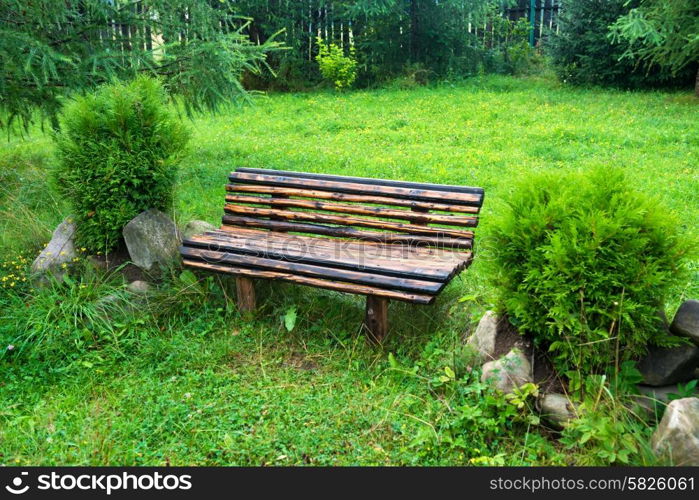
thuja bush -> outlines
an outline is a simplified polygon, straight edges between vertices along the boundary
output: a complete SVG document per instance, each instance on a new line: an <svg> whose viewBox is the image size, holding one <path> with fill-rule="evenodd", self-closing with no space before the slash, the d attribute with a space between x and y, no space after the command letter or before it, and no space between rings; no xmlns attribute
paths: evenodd
<svg viewBox="0 0 699 500"><path fill-rule="evenodd" d="M168 106L166 93L158 80L147 77L140 77L129 83L116 83L104 86L93 93L79 97L66 106L62 119L62 128L55 138L59 163L55 173L57 185L71 205L77 225L76 237L79 245L94 251L109 251L120 243L123 225L141 212L150 208L165 210L171 208L178 160L187 142L188 133L175 114Z"/></svg>
<svg viewBox="0 0 699 500"><path fill-rule="evenodd" d="M597 170L587 173L548 173L529 176L517 184L513 192L507 196L493 222L493 276L499 290L501 303L520 331L530 333L538 345L551 353L554 363L559 371L603 372L623 361L641 355L648 345L670 345L673 341L659 324L659 315L669 288L683 278L691 246L678 220L655 200L630 188L622 173L608 170Z"/></svg>

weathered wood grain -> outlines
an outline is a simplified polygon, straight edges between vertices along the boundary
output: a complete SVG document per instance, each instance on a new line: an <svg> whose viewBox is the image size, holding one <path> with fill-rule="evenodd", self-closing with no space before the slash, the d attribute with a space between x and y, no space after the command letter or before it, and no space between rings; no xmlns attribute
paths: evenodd
<svg viewBox="0 0 699 500"><path fill-rule="evenodd" d="M313 200L288 199L288 195L285 199L279 199L280 195L272 195L272 197L241 195L226 195L226 202L233 203L267 205L281 209L290 207L297 208L335 212L339 213L370 216L411 221L415 224L420 225L431 223L463 227L476 227L479 218L437 214L428 214L426 210L418 208L410 210L400 210L368 206L339 204Z"/></svg>
<svg viewBox="0 0 699 500"><path fill-rule="evenodd" d="M438 294L447 281L430 281L391 276L379 273L358 271L301 262L293 262L279 259L234 253L228 249L223 248L219 251L208 250L184 246L179 249L182 256L188 259L197 260L214 264L246 267L257 269L277 271L347 282L398 290L408 291L427 294Z"/></svg>
<svg viewBox="0 0 699 500"><path fill-rule="evenodd" d="M435 296L388 290L363 285L353 284L295 275L288 273L250 269L246 268L212 264L188 259L183 259L184 266L221 273L226 273L245 277L278 280L348 293L364 295L375 295L392 299L421 304L429 304L433 302Z"/></svg>
<svg viewBox="0 0 699 500"><path fill-rule="evenodd" d="M347 202L352 202L410 208L423 208L431 210L455 213L469 213L476 214L480 211L478 206L471 206L410 200L378 196L349 194L298 188L290 188L274 186L235 184L227 184L225 189L229 192L264 194L276 194L292 196L302 198L313 198Z"/></svg>
<svg viewBox="0 0 699 500"><path fill-rule="evenodd" d="M480 206L483 198L482 194L451 192L426 189L421 189L349 182L283 176L277 175L234 172L229 175L229 180L234 183L260 184L264 185L314 189L328 191L370 195L378 195L413 200L439 202L448 202L452 204Z"/></svg>
<svg viewBox="0 0 699 500"><path fill-rule="evenodd" d="M255 228L261 228L273 230L282 229L293 232L316 234L342 238L353 238L363 241L372 241L388 243L401 243L411 245L420 245L433 246L441 248L472 249L472 240L468 238L456 238L436 236L425 236L409 234L390 233L377 231L363 231L352 227L330 226L318 224L310 224L267 220L251 217L224 215L222 221L224 225L228 225Z"/></svg>
<svg viewBox="0 0 699 500"><path fill-rule="evenodd" d="M289 221L293 221L332 224L370 228L388 231L393 231L407 233L413 235L458 238L469 240L473 238L473 231L458 230L440 227L432 227L373 219L341 215L333 215L310 212L301 212L226 204L224 209L227 214L240 215L248 217L277 218Z"/></svg>

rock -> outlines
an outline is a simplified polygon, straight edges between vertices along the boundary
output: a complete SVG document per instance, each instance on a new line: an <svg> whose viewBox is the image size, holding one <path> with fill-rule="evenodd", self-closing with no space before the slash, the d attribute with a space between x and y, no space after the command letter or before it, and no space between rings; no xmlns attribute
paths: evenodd
<svg viewBox="0 0 699 500"><path fill-rule="evenodd" d="M687 381L693 378L694 372L699 364L699 348L692 345L686 345L672 348L663 348L651 347L647 355L638 363L638 368L643 376L643 382L648 385L655 386L663 386Z"/></svg>
<svg viewBox="0 0 699 500"><path fill-rule="evenodd" d="M180 235L173 221L166 214L154 209L150 209L140 214L129 222L123 229L123 235L132 262L137 266L147 272L158 271L158 267L171 267L180 262L179 250L180 240Z"/></svg>
<svg viewBox="0 0 699 500"><path fill-rule="evenodd" d="M575 419L577 416L574 406L568 397L563 394L553 393L547 393L539 401L539 405L542 418L543 418L554 427L561 430L569 421Z"/></svg>
<svg viewBox="0 0 699 500"><path fill-rule="evenodd" d="M46 277L49 273L60 279L63 275L63 264L68 265L77 255L74 243L74 238L76 227L70 218L67 218L57 226L53 233L50 241L34 261L31 267L32 273L37 275L36 283L40 284L46 281Z"/></svg>
<svg viewBox="0 0 699 500"><path fill-rule="evenodd" d="M679 466L699 466L699 398L692 397L675 400L670 403L658 427L652 436L651 443L653 450L657 456Z"/></svg>
<svg viewBox="0 0 699 500"><path fill-rule="evenodd" d="M187 239L195 235L204 233L204 232L216 230L217 228L213 225L205 221L199 220L192 220L187 223L182 231L182 235L183 239Z"/></svg>
<svg viewBox="0 0 699 500"><path fill-rule="evenodd" d="M511 393L514 389L519 387L526 383L533 382L532 370L530 362L520 349L514 348L507 355L499 359L485 363L482 368L481 382L490 382L499 390L505 393Z"/></svg>
<svg viewBox="0 0 699 500"><path fill-rule="evenodd" d="M651 415L655 415L657 410L661 414L669 403L671 395L679 395L681 391L676 384L659 387L640 385L636 386L639 394L632 396L633 401L640 407L645 410ZM699 388L695 388L693 392L695 395L699 393Z"/></svg>
<svg viewBox="0 0 699 500"><path fill-rule="evenodd" d="M135 294L143 295L149 292L151 287L149 283L145 281L141 280L137 280L132 282L127 286L127 290Z"/></svg>
<svg viewBox="0 0 699 500"><path fill-rule="evenodd" d="M495 359L496 338L497 334L498 318L493 311L486 311L479 323L474 334L467 340L467 345L472 347L477 354L480 362L489 361Z"/></svg>
<svg viewBox="0 0 699 500"><path fill-rule="evenodd" d="M687 300L681 305L676 313L670 328L671 332L679 336L684 336L690 338L695 344L699 345L699 300Z"/></svg>

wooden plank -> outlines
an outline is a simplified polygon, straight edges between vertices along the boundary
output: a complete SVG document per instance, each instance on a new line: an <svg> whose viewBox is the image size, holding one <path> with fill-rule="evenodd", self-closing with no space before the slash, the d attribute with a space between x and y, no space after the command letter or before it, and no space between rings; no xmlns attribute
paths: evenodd
<svg viewBox="0 0 699 500"><path fill-rule="evenodd" d="M443 282L449 279L457 272L466 266L468 262L463 261L456 264L449 262L432 265L424 265L424 261L412 259L387 259L380 256L366 255L353 252L333 252L323 248L310 250L285 246L263 241L247 240L235 240L206 236L208 237L194 237L185 241L182 246L217 252L223 252L247 256L254 256L274 260L308 264L331 268L343 269L425 281Z"/></svg>
<svg viewBox="0 0 699 500"><path fill-rule="evenodd" d="M326 252L330 255L367 256L372 259L403 261L407 259L419 262L420 267L441 268L451 265L455 266L471 259L471 252L412 245L395 244L372 241L362 241L351 239L325 238L320 236L290 234L281 234L264 230L228 226L224 226L220 229L203 233L207 237L222 238L227 241L238 240L237 245L249 240L264 242L264 246L286 249L290 248L315 254Z"/></svg>
<svg viewBox="0 0 699 500"><path fill-rule="evenodd" d="M484 188L464 186L415 182L386 179L333 175L307 172L276 170L240 167L235 172L272 175L276 175L334 181L341 182L348 182L366 184L373 184L398 187L404 187L414 189L423 189L476 194L484 195Z"/></svg>
<svg viewBox="0 0 699 500"><path fill-rule="evenodd" d="M239 192L261 194L278 194L297 197L325 199L336 201L365 203L379 205L399 206L409 208L425 208L423 209L458 213L471 213L475 214L479 212L479 207L420 201L368 195L361 195L304 189L273 186L236 184L227 184L225 189L229 192Z"/></svg>
<svg viewBox="0 0 699 500"><path fill-rule="evenodd" d="M355 271L304 263L233 253L226 251L217 251L194 248L184 246L180 248L181 255L186 259L199 260L209 263L230 265L239 267L286 272L295 274L373 286L384 288L428 294L438 294L446 283L403 278L368 272Z"/></svg>
<svg viewBox="0 0 699 500"><path fill-rule="evenodd" d="M305 178L234 172L229 175L229 180L235 183L248 184L257 184L301 188L310 188L319 190L359 194L376 195L421 201L448 202L452 204L480 206L483 198L482 194L458 193L433 190L386 186Z"/></svg>
<svg viewBox="0 0 699 500"><path fill-rule="evenodd" d="M353 238L364 241L374 241L388 243L401 243L411 245L429 245L441 248L472 249L472 239L425 236L382 232L363 231L350 227L339 227L316 224L308 224L267 220L251 217L224 215L222 221L224 225L271 229L285 229L292 232L307 233L344 238Z"/></svg>
<svg viewBox="0 0 699 500"><path fill-rule="evenodd" d="M362 285L346 283L294 275L289 273L271 271L257 270L239 267L212 264L195 260L183 259L184 266L210 271L238 275L251 278L272 279L348 293L364 295L374 295L402 301L427 305L434 301L434 296L430 295L410 293L392 290L388 290Z"/></svg>
<svg viewBox="0 0 699 500"><path fill-rule="evenodd" d="M281 209L290 207L314 210L320 210L341 213L407 220L422 226L430 223L463 227L475 227L478 223L478 217L469 217L435 214L428 214L426 210L419 208L414 208L410 211L357 205L338 204L314 200L284 199L276 198L277 194L272 197L242 195L226 195L226 201L233 203L267 205Z"/></svg>
<svg viewBox="0 0 699 500"><path fill-rule="evenodd" d="M367 330L370 339L375 342L379 343L385 338L388 331L388 308L389 300L383 297L369 295L366 299L366 308L364 325Z"/></svg>
<svg viewBox="0 0 699 500"><path fill-rule="evenodd" d="M292 221L336 224L344 226L354 226L407 233L413 235L472 239L474 235L472 231L457 230L448 228L421 226L410 224L349 216L343 216L317 213L313 212L300 212L225 204L224 211L229 214L240 215L250 217L271 217Z"/></svg>

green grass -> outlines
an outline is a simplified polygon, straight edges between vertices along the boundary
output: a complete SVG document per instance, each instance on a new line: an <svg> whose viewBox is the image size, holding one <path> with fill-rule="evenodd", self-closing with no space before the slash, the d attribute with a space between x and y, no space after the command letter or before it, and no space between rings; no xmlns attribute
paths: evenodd
<svg viewBox="0 0 699 500"><path fill-rule="evenodd" d="M99 300L116 291L124 295L120 279L89 278L82 283L29 293L26 283L18 283L19 292L0 287L0 342L11 343L28 324L53 339L54 350L18 352L0 359L0 464L446 464L477 463L540 464L605 463L589 445L567 449L547 432L533 427L494 399L464 367L462 340L482 311L495 304L483 270L488 257L489 212L508 195L513 178L546 169L584 170L598 165L623 168L632 187L661 199L659 209L679 211L684 225L676 230L695 233L699 223L699 106L690 95L678 93L632 93L568 88L546 80L490 77L430 88L329 93L272 95L258 99L256 105L192 121L193 140L181 170L174 216L181 224L194 217L217 223L221 214L226 173L239 166L261 167L481 186L487 190L475 264L447 288L434 307L391 304L392 334L384 350L366 346L358 327L363 313L363 299L299 286L262 285L260 311L252 318L241 318L226 302L214 279L196 283L174 277L134 313L128 300L109 322L99 318ZM50 137L37 131L22 139L12 138L0 148L0 260L8 263L34 255L68 211L48 182L53 161ZM699 296L699 271L696 266L691 280L676 287L667 309L672 312L681 299ZM292 305L299 309L295 331L287 333L281 318ZM458 380L439 383L445 365L455 368ZM641 449L632 455L632 463L649 463L648 454ZM646 426L629 426L640 441L647 438ZM394 352L397 365L388 362L388 352ZM13 267L18 273L27 267L20 262Z"/></svg>

